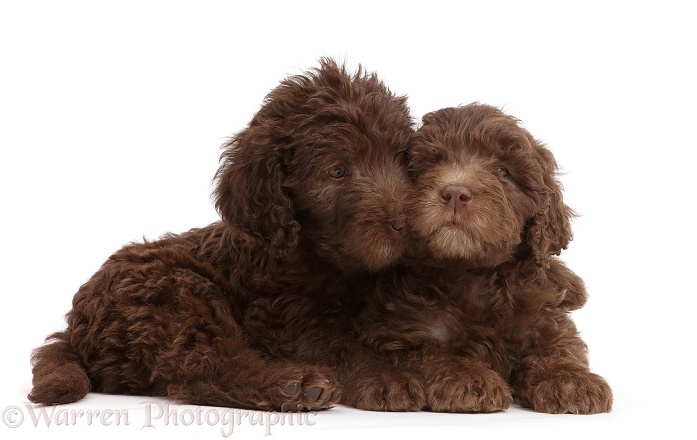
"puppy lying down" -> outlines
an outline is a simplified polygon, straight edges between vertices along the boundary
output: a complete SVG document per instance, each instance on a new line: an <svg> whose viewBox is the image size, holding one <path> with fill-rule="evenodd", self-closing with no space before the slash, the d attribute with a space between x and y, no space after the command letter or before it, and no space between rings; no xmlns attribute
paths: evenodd
<svg viewBox="0 0 697 440"><path fill-rule="evenodd" d="M422 379L422 394L413 390L409 399L420 401L431 411L482 412L505 410L512 401L541 412L586 414L611 411L612 392L604 379L589 371L586 347L567 313L584 305L587 296L582 280L555 258L571 239L570 220L572 212L563 202L559 184L555 179L556 163L551 153L518 124L517 120L488 105L473 104L462 107L444 109L425 115L422 126L412 137L407 150L409 174L414 183L407 205L407 226L413 238L412 250L402 264L382 275L355 324L361 340Z"/></svg>
<svg viewBox="0 0 697 440"><path fill-rule="evenodd" d="M285 80L270 92L248 126L226 143L216 178L215 201L221 221L181 234L167 234L159 240L130 244L115 252L75 294L65 330L53 334L33 355L33 388L28 398L35 403L60 404L75 402L90 392L162 396L184 403L268 410L321 410L339 403L365 409L382 410L370 394L400 394L406 385L392 365L349 333L355 293L371 272L393 265L404 249L402 201L409 184L401 158L413 128L405 97L395 96L375 75L359 69L354 75L332 60L323 59L317 68Z"/></svg>

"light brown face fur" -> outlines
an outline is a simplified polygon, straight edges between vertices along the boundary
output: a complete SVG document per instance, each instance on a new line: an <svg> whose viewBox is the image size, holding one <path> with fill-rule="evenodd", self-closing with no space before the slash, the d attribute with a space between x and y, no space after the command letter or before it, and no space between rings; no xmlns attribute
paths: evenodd
<svg viewBox="0 0 697 440"><path fill-rule="evenodd" d="M562 203L559 187L554 178L555 164L551 154L511 117L493 107L477 104L461 107L443 109L423 116L423 125L412 137L409 147L409 172L415 184L408 208L410 230L420 244L420 250L436 260L460 260L475 268L495 266L514 257L527 254L541 260L565 247L570 237L568 226L569 209Z"/></svg>

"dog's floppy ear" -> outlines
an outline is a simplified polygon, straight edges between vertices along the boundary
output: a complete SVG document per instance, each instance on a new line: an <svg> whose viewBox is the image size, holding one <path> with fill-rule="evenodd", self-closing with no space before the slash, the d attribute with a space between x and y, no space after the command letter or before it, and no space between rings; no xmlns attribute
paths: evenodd
<svg viewBox="0 0 697 440"><path fill-rule="evenodd" d="M265 246L269 256L276 258L282 257L297 244L299 227L293 216L293 204L282 185L285 175L283 158L287 153L281 147L282 142L270 127L254 118L248 128L234 136L223 148L220 167L216 174L215 205L223 219L233 228L246 234L247 238Z"/></svg>
<svg viewBox="0 0 697 440"><path fill-rule="evenodd" d="M537 264L545 267L549 265L549 259L554 255L559 255L568 245L572 238L570 222L575 213L563 202L561 185L556 178L557 165L551 152L534 140L537 157L544 173L543 177L544 189L539 196L538 212L530 222L527 233L527 240L532 250L534 258Z"/></svg>
<svg viewBox="0 0 697 440"><path fill-rule="evenodd" d="M421 119L422 125L424 125L435 122L436 116L436 112L431 112L424 114Z"/></svg>

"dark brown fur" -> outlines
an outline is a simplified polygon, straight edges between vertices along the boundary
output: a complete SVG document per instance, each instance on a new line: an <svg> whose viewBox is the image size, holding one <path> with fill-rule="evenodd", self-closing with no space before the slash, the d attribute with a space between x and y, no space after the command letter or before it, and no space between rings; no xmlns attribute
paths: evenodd
<svg viewBox="0 0 697 440"><path fill-rule="evenodd" d="M394 399L383 401L372 395L408 396L415 379L410 373L400 374L394 367L349 336L347 318L369 273L390 266L405 250L403 207L408 182L401 158L412 130L406 99L394 96L374 75L360 71L353 76L330 60L323 60L319 69L286 80L270 94L247 128L226 144L216 179L216 206L224 220L203 228L149 242L130 244L113 254L75 296L65 331L54 334L33 354L34 387L28 399L37 403L56 404L78 401L90 390L107 393L167 396L187 403L278 410L323 409L339 402L367 409L390 409Z"/></svg>
<svg viewBox="0 0 697 440"><path fill-rule="evenodd" d="M567 312L585 304L586 294L582 280L555 258L571 239L570 223L571 211L563 202L560 187L555 178L556 164L551 154L512 118L489 106L473 104L464 107L444 109L424 116L424 124L413 136L408 150L410 175L415 182L408 209L408 223L415 240L413 251L403 264L383 275L356 323L361 339L396 363L421 375L424 384L426 407L432 411L487 412L506 409L513 400L541 412L589 414L611 410L612 392L603 378L589 371L586 348ZM453 204L452 195L463 197Z"/></svg>

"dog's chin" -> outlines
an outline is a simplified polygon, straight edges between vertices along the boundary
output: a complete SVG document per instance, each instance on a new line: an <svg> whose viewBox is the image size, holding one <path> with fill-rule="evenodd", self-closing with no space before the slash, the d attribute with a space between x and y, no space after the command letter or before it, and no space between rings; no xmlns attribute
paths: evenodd
<svg viewBox="0 0 697 440"><path fill-rule="evenodd" d="M487 243L477 238L477 234L460 224L454 223L446 223L439 228L424 240L427 251L435 261L457 261L468 267L477 268L494 267L508 260L511 255L511 246Z"/></svg>

